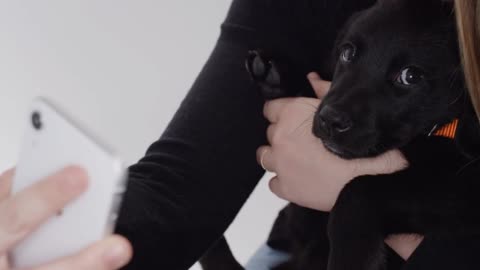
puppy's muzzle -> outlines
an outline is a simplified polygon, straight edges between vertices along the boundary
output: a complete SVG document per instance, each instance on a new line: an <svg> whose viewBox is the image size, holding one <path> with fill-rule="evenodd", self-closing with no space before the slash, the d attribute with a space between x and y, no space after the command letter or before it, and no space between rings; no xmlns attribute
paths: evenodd
<svg viewBox="0 0 480 270"><path fill-rule="evenodd" d="M334 137L337 135L346 133L353 128L353 122L347 113L341 111L329 105L324 105L320 110L317 115L317 126L321 131L323 133L329 137Z"/></svg>

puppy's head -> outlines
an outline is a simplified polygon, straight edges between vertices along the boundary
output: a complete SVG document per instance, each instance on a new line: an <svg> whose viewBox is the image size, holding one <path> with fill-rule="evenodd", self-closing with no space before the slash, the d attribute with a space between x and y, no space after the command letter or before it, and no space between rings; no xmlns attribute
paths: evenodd
<svg viewBox="0 0 480 270"><path fill-rule="evenodd" d="M370 156L405 145L416 136L429 133L434 127L443 125L453 120L459 113L463 104L464 93L452 4L439 0L381 0L375 6L354 16L339 37L335 51L336 66L332 86L315 115L313 131L316 136L322 139L327 149L345 158L353 158Z"/></svg>

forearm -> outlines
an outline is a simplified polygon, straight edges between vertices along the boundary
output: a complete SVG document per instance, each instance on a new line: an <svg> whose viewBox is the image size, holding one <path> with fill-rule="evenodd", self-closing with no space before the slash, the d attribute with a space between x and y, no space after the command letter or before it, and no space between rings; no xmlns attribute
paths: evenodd
<svg viewBox="0 0 480 270"><path fill-rule="evenodd" d="M266 124L261 112L263 101L250 81L243 67L244 57L247 47L221 40L202 72L161 139L152 145L143 159L130 168L130 181L116 231L126 236L132 243L135 251L133 260L127 269L158 269L181 270L188 269L228 227L264 172L255 161L255 149L264 143Z"/></svg>

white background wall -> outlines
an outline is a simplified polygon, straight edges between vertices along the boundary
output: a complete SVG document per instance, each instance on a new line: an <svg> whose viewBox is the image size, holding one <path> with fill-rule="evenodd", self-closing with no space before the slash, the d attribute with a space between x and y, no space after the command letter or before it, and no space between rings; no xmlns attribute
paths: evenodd
<svg viewBox="0 0 480 270"><path fill-rule="evenodd" d="M2 126L0 134L0 170L12 166L15 162L26 111L29 102L34 96L45 95L50 97L97 134L116 148L128 163L135 162L152 142L160 135L206 60L219 33L219 28L231 1L223 0L137 0L133 1L121 0L20 0L16 1L0 0L0 122ZM269 193L264 179L227 234L238 257L243 263L265 239L277 211L283 203Z"/></svg>

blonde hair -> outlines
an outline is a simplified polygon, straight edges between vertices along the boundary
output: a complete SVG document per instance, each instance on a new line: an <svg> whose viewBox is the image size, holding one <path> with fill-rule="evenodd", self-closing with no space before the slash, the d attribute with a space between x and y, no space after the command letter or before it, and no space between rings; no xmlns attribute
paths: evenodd
<svg viewBox="0 0 480 270"><path fill-rule="evenodd" d="M455 5L458 29L461 53L465 76L466 84L468 88L472 102L478 116L480 116L480 6L477 2L477 0L455 0Z"/></svg>

